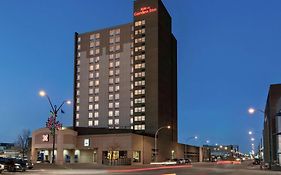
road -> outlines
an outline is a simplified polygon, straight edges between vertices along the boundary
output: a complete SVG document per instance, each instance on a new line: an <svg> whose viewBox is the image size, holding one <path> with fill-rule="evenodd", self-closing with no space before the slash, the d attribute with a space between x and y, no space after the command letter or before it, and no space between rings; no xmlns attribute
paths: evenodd
<svg viewBox="0 0 281 175"><path fill-rule="evenodd" d="M107 168L99 169L38 169L30 170L26 172L22 173L17 172L17 173L4 172L3 174L16 174L21 175L19 174L27 175L31 174L38 175L36 174L49 175L101 175L105 174L112 175L281 175L281 172L267 171L263 170L259 170L259 166L252 166L248 163L244 163L240 165L217 165L213 163L197 163L192 166L186 165L188 166L175 166L153 167L142 167L136 168L118 169L114 168L105 169Z"/></svg>

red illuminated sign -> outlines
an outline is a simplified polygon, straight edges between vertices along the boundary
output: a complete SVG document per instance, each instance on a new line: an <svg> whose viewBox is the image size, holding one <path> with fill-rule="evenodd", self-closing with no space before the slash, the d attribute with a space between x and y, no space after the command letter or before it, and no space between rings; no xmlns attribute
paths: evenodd
<svg viewBox="0 0 281 175"><path fill-rule="evenodd" d="M49 140L49 135L48 134L44 134L43 136L42 134L42 141L44 142L48 142Z"/></svg>
<svg viewBox="0 0 281 175"><path fill-rule="evenodd" d="M143 7L140 9L141 10L136 12L135 11L134 16L139 16L154 12L158 11L157 10L157 8L153 8L149 6L147 7Z"/></svg>

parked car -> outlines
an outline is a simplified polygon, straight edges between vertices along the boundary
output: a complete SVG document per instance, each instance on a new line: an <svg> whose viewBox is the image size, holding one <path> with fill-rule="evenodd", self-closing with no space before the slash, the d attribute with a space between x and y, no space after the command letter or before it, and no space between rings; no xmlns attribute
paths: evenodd
<svg viewBox="0 0 281 175"><path fill-rule="evenodd" d="M4 170L4 165L2 164L0 164L0 175Z"/></svg>
<svg viewBox="0 0 281 175"><path fill-rule="evenodd" d="M17 159L11 158L0 158L0 164L4 165L4 169L5 169L10 172L22 171L20 172L22 172L26 170L26 166L24 166L22 162L15 160Z"/></svg>
<svg viewBox="0 0 281 175"><path fill-rule="evenodd" d="M176 165L177 163L178 162L173 160L175 159L171 160L168 160L164 162L160 163L163 165Z"/></svg>

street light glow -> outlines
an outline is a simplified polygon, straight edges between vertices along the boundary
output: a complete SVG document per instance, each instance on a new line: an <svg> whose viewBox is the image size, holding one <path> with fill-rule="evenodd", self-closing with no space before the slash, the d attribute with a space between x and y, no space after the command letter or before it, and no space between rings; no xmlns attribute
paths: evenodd
<svg viewBox="0 0 281 175"><path fill-rule="evenodd" d="M248 134L251 135L254 133L251 131L249 131Z"/></svg>
<svg viewBox="0 0 281 175"><path fill-rule="evenodd" d="M194 139L198 139L197 135L196 137L195 135Z"/></svg>
<svg viewBox="0 0 281 175"><path fill-rule="evenodd" d="M248 109L249 114L251 114L255 113L255 109L251 107L251 108Z"/></svg>
<svg viewBox="0 0 281 175"><path fill-rule="evenodd" d="M166 127L169 129L172 127L170 125Z"/></svg>
<svg viewBox="0 0 281 175"><path fill-rule="evenodd" d="M71 100L68 100L65 102L69 105L72 103Z"/></svg>
<svg viewBox="0 0 281 175"><path fill-rule="evenodd" d="M251 138L251 141L255 141L255 139L253 138Z"/></svg>
<svg viewBox="0 0 281 175"><path fill-rule="evenodd" d="M46 92L44 90L40 90L42 91L39 91L39 95L42 97L46 96Z"/></svg>

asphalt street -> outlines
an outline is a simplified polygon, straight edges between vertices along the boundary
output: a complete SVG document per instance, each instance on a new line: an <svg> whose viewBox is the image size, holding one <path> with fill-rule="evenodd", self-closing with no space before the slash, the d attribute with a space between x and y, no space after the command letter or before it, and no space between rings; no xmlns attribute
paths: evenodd
<svg viewBox="0 0 281 175"><path fill-rule="evenodd" d="M91 169L39 169L29 170L25 172L18 172L14 173L8 172L3 172L3 174L31 174L38 175L36 174L49 175L101 175L105 174L110 175L281 175L281 172L272 171L264 170L259 170L259 166L253 166L250 164L246 163L239 165L217 165L213 163L200 163L196 164L193 164L193 166L174 166L152 167L144 167L134 168L120 169L117 167L115 168Z"/></svg>

